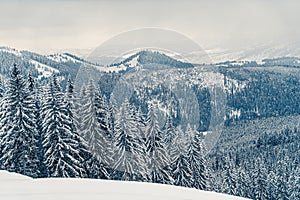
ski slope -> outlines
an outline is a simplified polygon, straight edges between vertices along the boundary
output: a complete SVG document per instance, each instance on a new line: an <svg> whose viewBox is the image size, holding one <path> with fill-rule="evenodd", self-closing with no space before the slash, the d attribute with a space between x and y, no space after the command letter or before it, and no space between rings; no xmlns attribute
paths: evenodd
<svg viewBox="0 0 300 200"><path fill-rule="evenodd" d="M60 178L38 179L34 179L17 174L4 171L0 171L0 199L3 200L97 200L102 199L117 200L121 199L124 200L153 200L151 199L160 200L205 200L209 199L218 200L238 200L243 198L236 197L228 195L179 187L158 184L131 182L100 180L86 179L64 179Z"/></svg>

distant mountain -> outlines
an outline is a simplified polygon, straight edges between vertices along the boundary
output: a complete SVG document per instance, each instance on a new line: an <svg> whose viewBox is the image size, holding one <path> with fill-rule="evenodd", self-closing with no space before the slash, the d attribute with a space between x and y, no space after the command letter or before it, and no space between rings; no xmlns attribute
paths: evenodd
<svg viewBox="0 0 300 200"><path fill-rule="evenodd" d="M175 59L160 52L150 51L140 51L106 68L94 67L90 68L86 67L80 70L76 80L78 89L90 78L94 79L98 84L103 94L108 96L112 93L119 96L119 102L126 97L132 103L141 108L143 112L147 111L147 103L154 100L160 103L161 117L166 113L166 108L171 100L177 113L175 120L175 124L181 124L184 120L189 121L180 114L187 111L181 109L189 106L195 110L199 108L206 108L199 112L209 112L211 96L211 87L217 87L225 93L227 97L226 114L226 123L230 124L236 121L261 118L263 117L284 116L292 114L300 114L298 97L300 93L299 86L299 78L300 70L295 65L299 63L299 58L288 57L272 59L265 59L259 63L255 61L241 61L237 60L220 63L213 65L201 65L186 63ZM209 114L198 122L193 123L197 125L198 130L207 131L209 123ZM179 87L184 88L182 91L178 90ZM198 113L199 116L204 115ZM178 105L182 103L185 105Z"/></svg>
<svg viewBox="0 0 300 200"><path fill-rule="evenodd" d="M61 77L63 87L67 76L71 76L76 82L75 88L79 91L82 86L91 78L97 83L104 94L108 95L113 92L119 91L125 93L122 90L127 84L133 88L132 95L127 97L130 101L141 107L146 111L146 104L154 98L162 103L161 112L165 114L167 105L165 95L170 95L169 101L173 100L174 106L180 102L180 99L186 100L185 95L189 95L184 92L191 92L195 94L195 99L191 98L189 103L199 101L205 101L210 98L206 89L217 84L227 95L226 121L229 123L239 120L252 119L264 117L282 116L300 113L299 107L300 103L298 99L300 92L299 85L300 69L300 59L296 57L284 57L265 59L258 63L254 61L241 61L237 60L220 63L213 65L195 65L181 61L161 52L155 51L139 51L110 66L100 66L68 53L55 54L46 56L28 51L22 51L6 47L0 47L0 77L4 79L8 76L10 70L14 63L20 66L21 73L26 75L30 73L33 77L42 82L54 74ZM203 119L199 125L199 130L207 130L209 121ZM180 83L181 87L187 89L184 91L177 91L173 88ZM178 124L181 119L180 113L176 118ZM125 85L120 88L120 80ZM203 107L200 103L198 106Z"/></svg>
<svg viewBox="0 0 300 200"><path fill-rule="evenodd" d="M157 105L157 115L160 127L164 129L167 112L171 113L174 126L180 126L184 130L188 124L200 131L205 133L205 145L209 153L210 161L218 191L242 195L256 199L253 196L256 186L248 183L256 182L258 170L263 166L266 172L262 180L268 180L269 184L268 188L274 195L274 199L289 189L279 187L290 185L290 180L285 171L280 171L290 168L287 172L297 172L292 165L286 168L285 164L299 165L300 95L300 59L294 55L288 53L272 54L267 50L260 54L260 49L242 53L238 58L233 54L229 54L224 57L227 61L209 65L187 63L163 53L155 51L141 51L127 56L109 66L101 66L92 63L68 53L45 56L26 51L19 51L11 48L1 47L0 52L0 76L6 78L14 62L21 66L21 70L25 74L30 73L39 80L43 81L53 74L57 74L64 81L69 74L76 80L75 88L78 92L90 79L94 80L103 94L108 98L113 93L118 107L126 99L146 114L149 103ZM232 178L238 185L239 192L224 190L224 184L228 177ZM273 180L277 180L278 184L274 189ZM257 56L253 62L251 55ZM220 133L220 141L215 133ZM227 59L232 55L235 59ZM257 158L262 158L259 163ZM244 180L252 180L248 182L244 182Z"/></svg>
<svg viewBox="0 0 300 200"><path fill-rule="evenodd" d="M158 69L179 68L191 68L195 67L192 64L180 61L173 58L163 53L156 51L151 51L145 50L137 53L129 57L118 63L112 64L111 67L116 67L120 69L121 70L129 70L133 68L138 69Z"/></svg>
<svg viewBox="0 0 300 200"><path fill-rule="evenodd" d="M0 47L0 76L5 79L10 72L11 67L15 64L19 65L21 70L22 74L31 74L35 78L41 82L49 77L54 74L61 77L61 80L65 80L69 74L74 80L80 67L84 65L96 67L98 66L85 60L68 53L56 54L47 56L38 54L33 52L27 51L22 50L22 51L7 47Z"/></svg>
<svg viewBox="0 0 300 200"><path fill-rule="evenodd" d="M207 49L206 51L213 63L216 63L235 60L236 61L243 61L241 60L254 61L260 63L265 59L271 58L288 57L300 57L300 41L295 41L297 42L289 43L280 43L282 44L269 43L261 45L257 45L245 47L243 47L235 49L229 49L217 48Z"/></svg>

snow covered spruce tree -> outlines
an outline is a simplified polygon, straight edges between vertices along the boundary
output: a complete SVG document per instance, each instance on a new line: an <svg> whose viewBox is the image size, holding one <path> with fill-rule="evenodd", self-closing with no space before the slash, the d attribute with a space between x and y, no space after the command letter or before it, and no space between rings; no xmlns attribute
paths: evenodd
<svg viewBox="0 0 300 200"><path fill-rule="evenodd" d="M109 118L109 127L111 139L111 143L113 141L115 133L115 126L116 120L116 116L118 112L117 105L116 106L116 101L113 94L111 94L109 100L108 116Z"/></svg>
<svg viewBox="0 0 300 200"><path fill-rule="evenodd" d="M5 93L5 89L4 84L2 79L0 79L0 98L2 99L4 97Z"/></svg>
<svg viewBox="0 0 300 200"><path fill-rule="evenodd" d="M77 135L72 128L72 120L69 113L67 105L64 101L63 94L61 90L58 82L56 76L53 76L50 81L48 86L46 89L42 107L42 114L43 122L42 120L43 134L43 146L45 154L45 163L47 168L48 176L51 177L85 177L85 173L84 160L81 153L81 145Z"/></svg>
<svg viewBox="0 0 300 200"><path fill-rule="evenodd" d="M262 200L269 199L269 195L267 179L267 171L263 162L259 157L255 165L257 167L254 169L253 178L253 190L254 188L253 198L258 200Z"/></svg>
<svg viewBox="0 0 300 200"><path fill-rule="evenodd" d="M81 88L79 96L76 98L75 96L74 103L74 107L75 105L74 112L74 120L75 126L81 136L83 135L81 134L83 129L82 119L83 115L81 114L82 108L83 103L84 105L84 98L86 95L86 87L84 84Z"/></svg>
<svg viewBox="0 0 300 200"><path fill-rule="evenodd" d="M276 175L275 186L277 194L276 198L279 199L289 199L288 190L288 186L289 170L289 166L291 162L288 158L285 157L284 159L279 161L277 167L276 171Z"/></svg>
<svg viewBox="0 0 300 200"><path fill-rule="evenodd" d="M3 152L1 144L2 144L2 139L5 132L6 134L6 129L5 131L6 126L3 126L6 124L5 120L7 119L6 116L6 99L4 95L5 95L5 91L4 86L2 82L2 80L0 80L0 157L2 156L2 152ZM0 169L3 169L2 163L0 159Z"/></svg>
<svg viewBox="0 0 300 200"><path fill-rule="evenodd" d="M176 133L175 142L172 147L171 152L171 157L172 165L171 163L172 171L172 175L174 180L175 180L174 184L180 186L188 187L192 187L192 183L194 182L192 172L191 166L189 162L188 151L189 140L186 134L184 134L180 126L179 125L176 129Z"/></svg>
<svg viewBox="0 0 300 200"><path fill-rule="evenodd" d="M290 176L288 184L289 185L289 189L288 191L290 200L291 199L300 199L300 167L298 166L296 166L293 170Z"/></svg>
<svg viewBox="0 0 300 200"><path fill-rule="evenodd" d="M38 150L39 165L40 177L47 177L47 171L46 166L44 160L44 154L42 142L42 128L41 110L41 99L42 99L41 95L42 93L40 85L35 81L31 74L28 75L27 83L27 87L29 90L29 91L34 98L34 103L35 105L34 112L33 114L35 119L37 131L38 132L37 137L39 152Z"/></svg>
<svg viewBox="0 0 300 200"><path fill-rule="evenodd" d="M233 195L237 195L237 174L234 167L232 163L233 161L229 159L229 155L227 155L226 159L226 163L225 168L222 175L222 185L221 192L224 193Z"/></svg>
<svg viewBox="0 0 300 200"><path fill-rule="evenodd" d="M39 177L38 140L38 134L34 114L35 110L34 96L30 92L26 86L26 82L21 75L19 70L15 64L14 66L7 84L7 90L5 94L5 114L2 115L1 126L1 149L2 151L0 159L4 170L12 171L33 177Z"/></svg>
<svg viewBox="0 0 300 200"><path fill-rule="evenodd" d="M200 133L199 133L195 130L192 129L188 123L186 134L187 132L187 136L191 139L188 145L188 161L190 164L192 172L193 181L191 186L197 189L205 190L208 186L208 177L207 166L206 161L204 157L204 151Z"/></svg>
<svg viewBox="0 0 300 200"><path fill-rule="evenodd" d="M146 147L147 151L146 152L149 157L148 164L150 175L150 181L155 183L172 184L174 180L171 175L171 171L170 164L171 164L169 155L167 150L166 145L163 139L163 134L159 127L157 119L156 112L154 107L151 103L149 106L145 133Z"/></svg>
<svg viewBox="0 0 300 200"><path fill-rule="evenodd" d="M164 135L164 139L167 146L168 153L170 154L172 147L174 143L174 140L176 135L174 125L173 126L172 110L169 108L168 110L166 122L165 126Z"/></svg>
<svg viewBox="0 0 300 200"><path fill-rule="evenodd" d="M145 117L140 108L138 108L138 109L135 113L134 115L136 123L139 133L138 133L141 138L142 138L145 144L146 141L145 131L146 127L146 121Z"/></svg>
<svg viewBox="0 0 300 200"><path fill-rule="evenodd" d="M143 180L147 180L146 160L145 155L145 145L142 139L138 134L139 132L135 121L130 109L130 105L127 98L122 105L118 114L117 114L115 127L114 152L113 158L114 160L114 167L113 178L119 180L138 181Z"/></svg>
<svg viewBox="0 0 300 200"><path fill-rule="evenodd" d="M69 75L66 87L64 102L66 109L65 108L66 115L69 119L68 123L69 122L68 126L69 126L74 139L77 143L77 147L78 153L76 153L72 156L79 158L77 159L83 158L83 165L85 169L83 174L81 175L83 176L87 176L88 178L90 174L88 168L88 162L92 155L91 154L88 150L87 144L86 142L81 136L78 132L78 130L76 126L75 112L79 110L76 110L77 106L76 101L74 86L70 76Z"/></svg>
<svg viewBox="0 0 300 200"><path fill-rule="evenodd" d="M89 152L93 155L88 162L89 176L92 178L100 178L105 179L109 178L110 171L112 163L111 157L112 155L111 143L109 139L110 132L109 131L109 125L107 119L108 115L106 103L101 94L99 90L95 85L92 79L87 86L85 90L81 99L82 104L80 110L80 115L81 120L80 125L80 135L83 137L87 144Z"/></svg>

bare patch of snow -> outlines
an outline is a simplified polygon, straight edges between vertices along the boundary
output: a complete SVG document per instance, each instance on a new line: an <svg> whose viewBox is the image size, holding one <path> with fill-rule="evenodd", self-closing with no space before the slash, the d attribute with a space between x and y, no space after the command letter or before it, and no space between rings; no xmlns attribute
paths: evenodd
<svg viewBox="0 0 300 200"><path fill-rule="evenodd" d="M242 200L243 198L212 192L204 191L188 188L167 185L147 183L136 182L114 181L90 179L58 178L38 179L33 179L13 173L9 173L5 171L0 171L0 198L7 200L39 200L43 199L64 200L80 200L84 199L93 200L104 199L117 200L121 199L126 200L175 200L200 200L198 199L207 200ZM24 177L23 181L17 181Z"/></svg>

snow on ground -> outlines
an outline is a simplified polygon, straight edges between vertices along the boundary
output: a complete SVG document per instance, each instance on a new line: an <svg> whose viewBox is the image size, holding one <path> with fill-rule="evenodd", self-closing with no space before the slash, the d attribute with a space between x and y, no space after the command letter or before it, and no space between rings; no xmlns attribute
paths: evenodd
<svg viewBox="0 0 300 200"><path fill-rule="evenodd" d="M237 200L242 198L213 192L201 191L194 189L157 184L132 182L131 182L85 179L64 179L60 178L38 179L33 179L17 174L4 171L0 171L0 199L3 200L97 200L102 199L117 200L121 199L124 200L128 199L133 200L197 200Z"/></svg>

